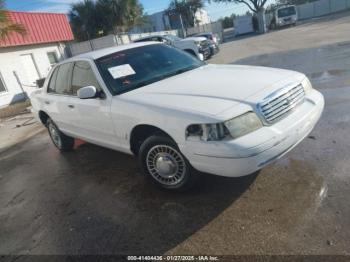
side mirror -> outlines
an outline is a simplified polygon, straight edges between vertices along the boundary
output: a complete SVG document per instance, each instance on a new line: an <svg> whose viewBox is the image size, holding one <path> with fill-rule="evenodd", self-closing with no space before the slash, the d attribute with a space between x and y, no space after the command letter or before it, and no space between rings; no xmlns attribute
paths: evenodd
<svg viewBox="0 0 350 262"><path fill-rule="evenodd" d="M93 86L88 86L80 88L77 92L78 97L81 99L86 99L95 98L97 94L97 91L95 87Z"/></svg>
<svg viewBox="0 0 350 262"><path fill-rule="evenodd" d="M46 78L42 78L37 80L36 79L36 84L38 88L42 88L44 85Z"/></svg>

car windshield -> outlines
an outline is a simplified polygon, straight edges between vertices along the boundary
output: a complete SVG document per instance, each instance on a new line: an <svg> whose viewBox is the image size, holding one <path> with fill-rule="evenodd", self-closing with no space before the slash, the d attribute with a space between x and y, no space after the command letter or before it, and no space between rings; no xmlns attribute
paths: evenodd
<svg viewBox="0 0 350 262"><path fill-rule="evenodd" d="M278 12L278 17L284 17L289 16L297 14L296 13L295 7L289 7L287 8L279 9Z"/></svg>
<svg viewBox="0 0 350 262"><path fill-rule="evenodd" d="M129 49L111 54L100 58L95 61L101 75L112 94L115 95L127 92L161 80L199 67L205 64L193 56L182 51L162 44L155 44L136 48Z"/></svg>

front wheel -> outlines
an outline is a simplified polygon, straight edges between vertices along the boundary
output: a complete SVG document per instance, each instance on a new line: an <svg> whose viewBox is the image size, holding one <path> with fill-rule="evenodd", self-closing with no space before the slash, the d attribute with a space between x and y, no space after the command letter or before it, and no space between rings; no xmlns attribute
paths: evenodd
<svg viewBox="0 0 350 262"><path fill-rule="evenodd" d="M198 176L197 171L193 169L193 168L187 160L182 154L174 141L167 137L159 136L150 136L142 145L139 154L139 161L143 173L149 177L159 186L166 189L175 190L180 190L182 191L191 188L194 184Z"/></svg>
<svg viewBox="0 0 350 262"><path fill-rule="evenodd" d="M74 138L68 136L62 133L58 128L54 122L50 119L48 119L46 125L51 139L55 146L61 151L69 151L73 149L74 147Z"/></svg>

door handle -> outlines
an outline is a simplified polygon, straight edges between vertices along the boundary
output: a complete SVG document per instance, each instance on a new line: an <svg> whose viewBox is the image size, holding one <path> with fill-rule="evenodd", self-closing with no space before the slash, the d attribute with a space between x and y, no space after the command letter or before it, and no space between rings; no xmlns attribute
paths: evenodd
<svg viewBox="0 0 350 262"><path fill-rule="evenodd" d="M74 105L68 105L69 108L74 108Z"/></svg>
<svg viewBox="0 0 350 262"><path fill-rule="evenodd" d="M50 101L44 101L45 104L49 105L50 103Z"/></svg>

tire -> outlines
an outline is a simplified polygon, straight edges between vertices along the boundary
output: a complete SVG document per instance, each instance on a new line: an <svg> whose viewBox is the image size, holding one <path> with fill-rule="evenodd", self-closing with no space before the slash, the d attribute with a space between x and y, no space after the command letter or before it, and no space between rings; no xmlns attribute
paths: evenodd
<svg viewBox="0 0 350 262"><path fill-rule="evenodd" d="M74 147L74 145L75 139L64 134L60 131L54 122L50 119L48 119L46 123L46 126L48 130L50 137L53 143L59 150L63 152L66 151L71 151Z"/></svg>
<svg viewBox="0 0 350 262"><path fill-rule="evenodd" d="M139 159L139 163L143 174L154 182L157 186L168 190L177 191L185 191L193 187L198 177L197 171L193 168L185 157L180 151L174 141L168 137L155 135L157 136L152 136L146 139L141 146L140 151L138 155Z"/></svg>

